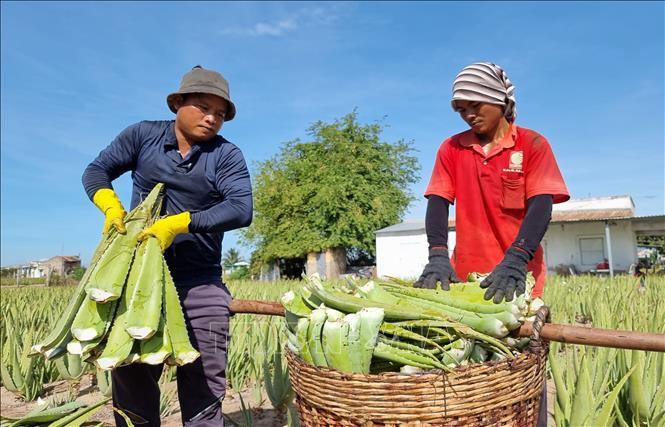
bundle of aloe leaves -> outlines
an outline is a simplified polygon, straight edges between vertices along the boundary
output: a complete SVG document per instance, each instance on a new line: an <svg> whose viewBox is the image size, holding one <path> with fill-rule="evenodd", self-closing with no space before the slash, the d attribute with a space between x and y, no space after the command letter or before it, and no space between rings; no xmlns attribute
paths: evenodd
<svg viewBox="0 0 665 427"><path fill-rule="evenodd" d="M181 306L172 277L162 254L158 240L153 237L138 243L137 237L141 231L159 219L164 193L164 184L157 184L141 204L131 211L125 218L127 234L120 234L113 230L104 237L96 249L90 265L78 286L69 305L52 331L43 341L32 348L32 355L42 354L48 359L55 359L68 353L79 355L86 361L106 370L133 363L184 365L193 361L200 356L190 343Z"/></svg>

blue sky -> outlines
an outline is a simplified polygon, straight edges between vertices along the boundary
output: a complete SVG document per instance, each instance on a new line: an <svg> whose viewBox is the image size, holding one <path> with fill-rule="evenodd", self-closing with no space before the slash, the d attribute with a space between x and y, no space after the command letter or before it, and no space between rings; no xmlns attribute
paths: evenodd
<svg viewBox="0 0 665 427"><path fill-rule="evenodd" d="M441 2L306 3L124 2L1 2L1 264L6 265L63 254L80 254L86 264L101 235L102 216L85 196L79 179L85 167L124 127L144 119L171 119L164 97L178 87L181 76L196 64L219 70L228 78L238 111L236 119L224 125L221 134L241 147L250 166L275 154L283 142L305 136L305 130L316 120L330 121L357 109L361 122L385 120L384 141L412 140L421 165L421 180L410 189L419 196L404 218L424 218L425 202L421 195L428 181L437 147L445 137L466 129L449 105L451 82L460 69L475 61L491 61L503 66L516 87L518 124L541 132L549 139L573 197L631 194L639 216L665 212L664 96L664 4L660 2ZM123 202L129 204L131 185L128 174L113 183ZM247 256L249 250L238 246L236 233L225 236L224 250L234 246Z"/></svg>

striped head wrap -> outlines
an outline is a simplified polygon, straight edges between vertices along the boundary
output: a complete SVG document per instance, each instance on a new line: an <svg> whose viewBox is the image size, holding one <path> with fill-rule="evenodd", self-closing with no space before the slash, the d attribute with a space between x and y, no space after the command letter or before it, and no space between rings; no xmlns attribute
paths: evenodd
<svg viewBox="0 0 665 427"><path fill-rule="evenodd" d="M454 100L460 100L482 102L505 106L505 117L511 123L515 121L516 111L514 92L514 87L512 83L508 78L504 70L498 65L491 63L475 63L466 67L457 75L453 84L453 96L451 102L454 110Z"/></svg>

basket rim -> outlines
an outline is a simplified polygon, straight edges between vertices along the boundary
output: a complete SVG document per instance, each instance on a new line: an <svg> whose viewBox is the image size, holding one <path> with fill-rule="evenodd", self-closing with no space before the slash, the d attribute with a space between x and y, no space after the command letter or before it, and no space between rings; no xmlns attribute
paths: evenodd
<svg viewBox="0 0 665 427"><path fill-rule="evenodd" d="M405 373L399 372L385 372L374 374L352 373L340 371L332 368L317 366L308 363L290 349L285 347L287 359L292 358L298 366L303 366L316 372L320 375L325 376L346 377L346 379L360 381L377 380L391 382L409 382L407 381L392 381L398 379L403 380L407 378L416 378L420 381L425 381L429 379L454 378L469 376L481 373L477 371L485 370L489 373L504 369L514 370L517 364L529 363L532 360L537 363L542 360L542 354L525 351L517 354L513 358L495 361L488 361L477 363L462 365L452 368L453 370L449 372L442 369L435 368L420 372Z"/></svg>

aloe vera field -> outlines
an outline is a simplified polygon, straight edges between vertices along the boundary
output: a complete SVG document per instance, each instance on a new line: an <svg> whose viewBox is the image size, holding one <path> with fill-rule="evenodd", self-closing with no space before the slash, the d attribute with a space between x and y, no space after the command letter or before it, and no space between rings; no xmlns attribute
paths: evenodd
<svg viewBox="0 0 665 427"><path fill-rule="evenodd" d="M97 425L112 425L112 411L104 396L109 396L111 386L108 375L71 354L53 361L28 356L31 346L47 335L75 292L72 286L38 287L34 286L6 287L2 289L1 309L3 314L0 339L2 343L2 407L3 425L23 416L41 404L55 406L99 403L102 409L89 417ZM665 426L665 353L550 343L548 372L550 423L557 426L606 425L629 426ZM223 405L228 425L297 425L297 416L292 404L293 396L282 351L287 342L286 324L281 317L238 314L232 318L227 375L229 391ZM558 277L549 277L543 300L551 308L552 322L616 329L663 333L665 328L665 279L661 276L647 277L644 288L639 288L633 277L604 278L585 276ZM302 287L301 281L258 282L254 281L238 281L227 284L235 299L279 301L286 292ZM164 369L160 382L163 391L161 412L166 425L179 425L174 367Z"/></svg>

